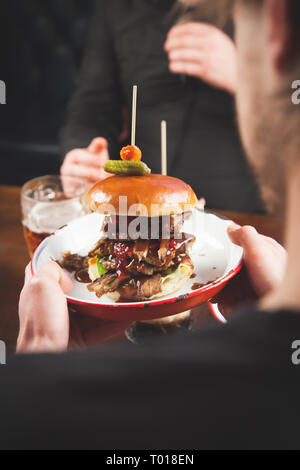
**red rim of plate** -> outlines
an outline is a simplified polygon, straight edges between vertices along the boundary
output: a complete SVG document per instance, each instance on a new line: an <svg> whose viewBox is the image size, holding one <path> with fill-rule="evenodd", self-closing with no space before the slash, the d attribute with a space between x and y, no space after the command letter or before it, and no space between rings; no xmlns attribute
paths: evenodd
<svg viewBox="0 0 300 470"><path fill-rule="evenodd" d="M225 318L219 310L218 305L213 303L209 301L207 302L209 307L210 311L215 318L219 323L226 324L227 322L226 318Z"/></svg>
<svg viewBox="0 0 300 470"><path fill-rule="evenodd" d="M69 303L80 305L88 305L99 306L107 308L133 307L141 308L145 308L145 305L157 306L159 305L177 302L198 296L201 294L211 291L225 284L241 270L243 263L242 258L240 263L226 275L215 281L203 287L189 293L166 299L139 302L115 303L108 304L96 302L76 300L66 295L66 298ZM52 235L45 239L36 249L31 262L31 268L32 276L36 274L33 268L33 262L40 254L48 243ZM236 222L214 213L209 212L219 218L221 218L236 225ZM214 310L210 307L211 311L216 318L220 321L220 320L215 314Z"/></svg>

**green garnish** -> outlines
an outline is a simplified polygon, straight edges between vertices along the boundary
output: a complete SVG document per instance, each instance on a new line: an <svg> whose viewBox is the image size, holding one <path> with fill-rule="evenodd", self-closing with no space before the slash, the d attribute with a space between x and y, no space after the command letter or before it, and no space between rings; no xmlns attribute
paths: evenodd
<svg viewBox="0 0 300 470"><path fill-rule="evenodd" d="M163 276L167 276L173 273L174 269L171 267L170 267L165 271L163 272Z"/></svg>
<svg viewBox="0 0 300 470"><path fill-rule="evenodd" d="M103 265L101 263L98 257L97 259L97 266L98 272L100 277L104 275L107 271Z"/></svg>
<svg viewBox="0 0 300 470"><path fill-rule="evenodd" d="M143 162L139 161L129 161L113 160L109 160L104 166L104 170L109 173L120 175L137 176L141 176L146 175L151 173L151 169Z"/></svg>

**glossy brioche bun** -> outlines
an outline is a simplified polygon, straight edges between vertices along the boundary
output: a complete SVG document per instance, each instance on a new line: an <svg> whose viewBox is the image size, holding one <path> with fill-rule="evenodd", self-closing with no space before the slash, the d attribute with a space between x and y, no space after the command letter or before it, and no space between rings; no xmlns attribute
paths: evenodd
<svg viewBox="0 0 300 470"><path fill-rule="evenodd" d="M114 207L116 215L156 217L177 214L191 210L198 202L196 195L190 186L179 179L172 177L153 174L142 176L112 176L95 184L88 193L87 200L88 205L91 211L103 214L107 214L111 213L110 206ZM119 205L119 196L127 196L127 208Z"/></svg>

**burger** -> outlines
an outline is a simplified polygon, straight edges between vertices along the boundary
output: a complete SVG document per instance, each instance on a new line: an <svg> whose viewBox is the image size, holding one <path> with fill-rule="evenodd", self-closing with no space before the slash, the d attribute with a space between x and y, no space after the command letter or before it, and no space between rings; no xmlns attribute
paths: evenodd
<svg viewBox="0 0 300 470"><path fill-rule="evenodd" d="M99 182L92 187L87 196L87 203L91 212L103 214L102 236L86 257L66 253L60 265L70 271L76 271L77 279L82 278L88 283L88 290L95 293L98 298L107 295L116 301L146 301L167 295L181 288L193 274L193 265L189 254L196 237L182 232L182 226L191 214L198 201L194 192L190 186L181 180L173 177L153 174L139 176L115 175ZM81 275L83 271L87 272L85 276Z"/></svg>

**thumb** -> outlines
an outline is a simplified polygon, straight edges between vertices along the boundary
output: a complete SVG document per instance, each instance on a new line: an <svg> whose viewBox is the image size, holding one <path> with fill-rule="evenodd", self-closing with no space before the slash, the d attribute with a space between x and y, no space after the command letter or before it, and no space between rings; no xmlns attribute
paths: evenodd
<svg viewBox="0 0 300 470"><path fill-rule="evenodd" d="M106 139L101 137L96 137L98 138L93 139L88 148L88 149L91 153L96 154L108 148L108 143Z"/></svg>
<svg viewBox="0 0 300 470"><path fill-rule="evenodd" d="M25 279L24 284L27 285L31 280L33 276L31 269L31 263L29 263L26 268L25 271Z"/></svg>
<svg viewBox="0 0 300 470"><path fill-rule="evenodd" d="M228 227L228 234L231 239L233 243L244 248L245 251L249 249L257 244L258 234L258 233L255 228L251 226L247 226L241 227L237 225L233 226Z"/></svg>
<svg viewBox="0 0 300 470"><path fill-rule="evenodd" d="M60 281L60 285L62 289L65 294L71 291L73 288L74 287L73 282L68 275L64 272L63 273L62 277Z"/></svg>
<svg viewBox="0 0 300 470"><path fill-rule="evenodd" d="M53 279L58 283L60 284L60 286L64 293L66 293L72 290L73 286L73 282L72 281L63 270L57 263L53 261L49 261L42 266L38 274L46 276Z"/></svg>

